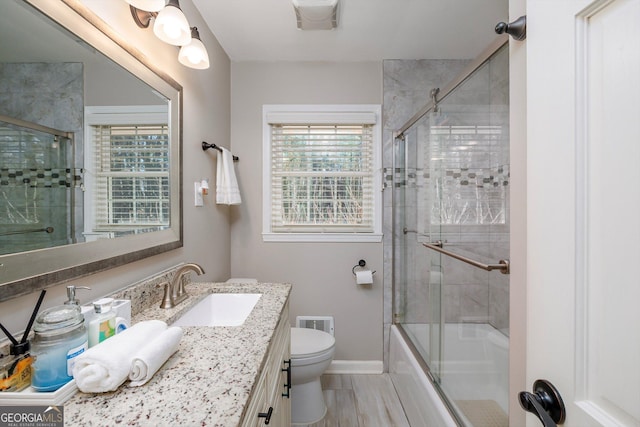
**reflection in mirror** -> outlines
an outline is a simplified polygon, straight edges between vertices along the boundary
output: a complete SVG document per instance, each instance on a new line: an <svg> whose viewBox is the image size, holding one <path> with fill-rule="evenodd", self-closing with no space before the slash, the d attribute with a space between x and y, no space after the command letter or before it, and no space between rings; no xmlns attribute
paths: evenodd
<svg viewBox="0 0 640 427"><path fill-rule="evenodd" d="M8 116L0 115L0 239L2 243L0 254L25 251L67 244L72 237L68 231L73 229L73 216L70 208L74 205L73 198L74 174L72 166L73 132L64 132ZM11 94L0 93L0 109L4 113L16 106L17 102L11 102ZM0 64L0 77L13 68L10 64Z"/></svg>
<svg viewBox="0 0 640 427"><path fill-rule="evenodd" d="M181 246L180 188L181 86L152 66L77 0L59 2L28 0L34 7L23 1L6 2L0 15L0 39L15 41L0 44L0 301L51 285L58 281L104 269Z"/></svg>

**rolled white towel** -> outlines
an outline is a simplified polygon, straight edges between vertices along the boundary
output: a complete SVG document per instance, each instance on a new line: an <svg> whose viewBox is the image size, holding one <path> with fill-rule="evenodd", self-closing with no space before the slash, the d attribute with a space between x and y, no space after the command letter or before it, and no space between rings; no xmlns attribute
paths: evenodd
<svg viewBox="0 0 640 427"><path fill-rule="evenodd" d="M150 380L171 355L177 351L183 332L180 327L170 327L164 331L158 336L136 353L131 365L129 376L130 381L129 386L132 387L143 385Z"/></svg>
<svg viewBox="0 0 640 427"><path fill-rule="evenodd" d="M91 348L76 358L73 370L73 375L78 387L82 392L93 393L112 391L116 390L128 377L132 361L137 351L143 343L167 329L167 323L157 320L138 322L137 324Z"/></svg>

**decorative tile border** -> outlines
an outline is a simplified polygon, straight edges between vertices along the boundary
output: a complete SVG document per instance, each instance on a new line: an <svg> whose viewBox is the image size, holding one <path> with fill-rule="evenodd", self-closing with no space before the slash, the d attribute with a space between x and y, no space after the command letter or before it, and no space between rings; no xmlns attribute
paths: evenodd
<svg viewBox="0 0 640 427"><path fill-rule="evenodd" d="M25 185L34 188L77 187L82 186L82 177L83 169L73 168L38 168L22 169L0 168L0 186L16 187Z"/></svg>

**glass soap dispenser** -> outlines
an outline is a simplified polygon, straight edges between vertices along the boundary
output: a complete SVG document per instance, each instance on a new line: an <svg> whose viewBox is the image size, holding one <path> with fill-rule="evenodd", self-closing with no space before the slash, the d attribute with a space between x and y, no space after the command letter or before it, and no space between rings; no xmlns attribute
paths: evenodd
<svg viewBox="0 0 640 427"><path fill-rule="evenodd" d="M71 381L75 358L88 349L87 332L84 323L84 318L78 305L61 305L44 310L36 319L34 330L35 334L32 344L32 353L35 357L32 375L32 387L37 391L54 391Z"/></svg>

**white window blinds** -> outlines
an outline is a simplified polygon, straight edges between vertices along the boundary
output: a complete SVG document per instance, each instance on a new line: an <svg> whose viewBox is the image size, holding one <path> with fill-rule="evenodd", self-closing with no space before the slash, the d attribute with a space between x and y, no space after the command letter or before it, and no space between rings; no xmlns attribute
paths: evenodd
<svg viewBox="0 0 640 427"><path fill-rule="evenodd" d="M167 125L92 125L92 135L94 146L94 161L93 168L95 176L94 188L95 194L95 231L130 231L141 230L148 227L168 226L170 209L169 196L169 142Z"/></svg>
<svg viewBox="0 0 640 427"><path fill-rule="evenodd" d="M373 173L374 163L373 124L292 124L272 123L270 127L271 175L271 232L310 233L360 232L369 233L374 231L374 196Z"/></svg>

